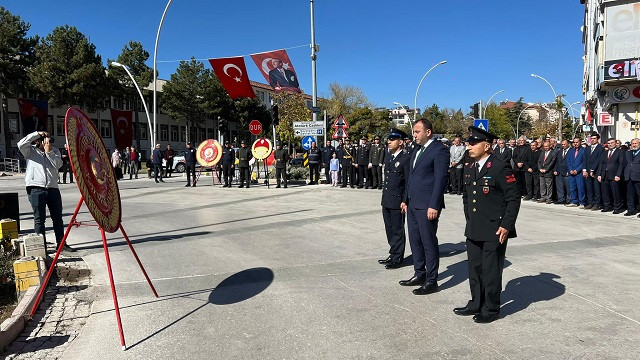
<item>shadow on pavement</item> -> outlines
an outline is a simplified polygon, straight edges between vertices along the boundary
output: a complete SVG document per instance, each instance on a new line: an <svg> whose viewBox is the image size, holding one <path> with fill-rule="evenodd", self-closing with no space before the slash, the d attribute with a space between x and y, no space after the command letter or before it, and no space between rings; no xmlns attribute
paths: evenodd
<svg viewBox="0 0 640 360"><path fill-rule="evenodd" d="M464 260L457 263L447 266L447 269L443 272L439 272L438 278L441 279L450 278L445 282L439 285L441 290L452 288L468 280L468 260ZM512 264L507 260L505 260L503 270Z"/></svg>
<svg viewBox="0 0 640 360"><path fill-rule="evenodd" d="M554 279L562 278L555 274L542 272L538 275L532 276L525 276L511 280L507 284L501 296L501 300L503 304L500 311L502 318L514 314L527 308L533 303L552 300L561 296L565 293L566 289L564 285Z"/></svg>
<svg viewBox="0 0 640 360"><path fill-rule="evenodd" d="M441 244L439 245L440 257L449 257L457 255L466 252L466 245L465 241L461 241L461 242L456 244L450 243Z"/></svg>
<svg viewBox="0 0 640 360"><path fill-rule="evenodd" d="M217 285L210 293L206 302L173 321L165 326L130 346L129 349L134 347L144 342L188 317L209 304L222 305L232 304L244 301L253 297L259 294L268 288L273 281L274 277L273 271L268 268L262 267L247 269L230 276ZM186 295L179 294L179 297L187 297L194 294L204 292L202 291L191 293L185 293Z"/></svg>
<svg viewBox="0 0 640 360"><path fill-rule="evenodd" d="M186 237L197 237L207 235L213 233L212 231L201 231L199 232L194 232L182 234L166 235L151 236L138 239L130 239L131 243L134 244L147 242L166 241L178 239ZM73 245L73 249L78 250L103 249L103 246L101 242L95 245L79 246L76 244ZM111 239L107 238L107 242L110 247L121 246L125 246L127 245L126 241L121 241L115 242Z"/></svg>

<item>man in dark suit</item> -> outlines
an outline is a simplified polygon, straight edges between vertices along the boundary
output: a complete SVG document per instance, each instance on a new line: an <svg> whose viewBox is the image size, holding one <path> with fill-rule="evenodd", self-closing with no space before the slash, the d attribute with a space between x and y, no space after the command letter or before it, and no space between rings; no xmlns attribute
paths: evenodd
<svg viewBox="0 0 640 360"><path fill-rule="evenodd" d="M493 152L495 156L503 161L508 164L510 164L512 159L513 154L511 148L507 147L504 139L498 139L498 146Z"/></svg>
<svg viewBox="0 0 640 360"><path fill-rule="evenodd" d="M270 85L274 88L280 88L284 87L291 88L299 88L299 85L296 74L293 71L283 68L283 62L277 58L272 60L273 70L269 71L269 79Z"/></svg>
<svg viewBox="0 0 640 360"><path fill-rule="evenodd" d="M251 178L250 161L253 157L251 151L244 140L241 141L241 146L236 153L238 159L240 184L239 188L244 188L246 182L246 188L250 188Z"/></svg>
<svg viewBox="0 0 640 360"><path fill-rule="evenodd" d="M441 142L433 139L433 128L431 122L425 119L420 119L414 124L413 133L416 146L410 160L410 173L408 178L406 198L401 207L408 212L408 230L411 249L414 262L414 276L407 280L399 281L402 286L412 286L421 285L419 289L414 289L413 294L422 295L433 293L438 291L437 279L438 275L439 259L438 239L436 235L440 213L444 206L444 195L448 173L449 151Z"/></svg>
<svg viewBox="0 0 640 360"><path fill-rule="evenodd" d="M599 143L600 139L600 135L594 131L591 136L591 145L586 147L583 162L583 176L585 179L586 194L588 202L584 209L601 210L601 192L600 183L598 183L596 178L598 173L598 168L601 162L604 151L603 146Z"/></svg>
<svg viewBox="0 0 640 360"><path fill-rule="evenodd" d="M371 182L371 178L368 174L369 154L369 146L366 137L363 137L361 145L357 149L356 153L355 166L357 170L357 174L358 184L357 188L360 189L366 185L366 189L368 189ZM364 182L366 177L366 183Z"/></svg>
<svg viewBox="0 0 640 360"><path fill-rule="evenodd" d="M624 172L624 177L627 181L627 212L623 215L628 216L634 216L637 212L636 208L640 194L640 141L638 138L634 138L631 142L629 151L627 151L626 156Z"/></svg>
<svg viewBox="0 0 640 360"><path fill-rule="evenodd" d="M221 160L224 180L224 184L223 187L231 187L232 181L233 176L235 168L235 151L230 145L229 141L225 141L225 145L223 149Z"/></svg>
<svg viewBox="0 0 640 360"><path fill-rule="evenodd" d="M555 167L557 153L551 149L550 142L546 140L543 145L543 149L540 153L538 163L538 167L540 174L539 183L540 181L540 192L541 196L539 202L544 202L548 204L553 203L552 197L553 187L553 171Z"/></svg>
<svg viewBox="0 0 640 360"><path fill-rule="evenodd" d="M381 204L387 239L390 248L389 255L386 259L377 261L381 264L385 264L385 269L392 269L399 268L403 261L406 242L404 227L405 225L405 212L400 208L406 194L406 182L410 169L409 165L411 156L403 151L403 141L407 134L393 127L387 137L389 154L385 157L385 178Z"/></svg>
<svg viewBox="0 0 640 360"><path fill-rule="evenodd" d="M491 153L491 140L494 135L476 127L470 127L471 135L468 141L469 154L472 160L464 169L465 192L463 194L463 201L466 224L465 232L468 258L469 280L471 297L466 306L454 309L455 314L465 316L474 315L473 320L477 323L489 323L499 318L500 304L500 295L502 287L502 274L507 243L507 239L516 237L515 225L520 205L520 198L515 177L510 165Z"/></svg>
<svg viewBox="0 0 640 360"><path fill-rule="evenodd" d="M607 143L608 148L603 157L599 169L599 173L596 178L601 185L603 200L603 208L600 212L608 212L612 211L615 215L623 212L622 207L622 200L620 192L620 182L623 176L624 164L624 154L621 150L616 148L616 139L610 138Z"/></svg>
<svg viewBox="0 0 640 360"><path fill-rule="evenodd" d="M276 188L281 188L281 179L284 184L284 188L287 188L287 184L288 182L287 178L286 167L288 163L290 158L287 150L282 148L282 143L278 140L274 154L277 184Z"/></svg>
<svg viewBox="0 0 640 360"><path fill-rule="evenodd" d="M571 207L577 207L584 208L586 203L584 180L583 173L583 161L585 149L581 145L581 139L577 137L572 140L572 147L567 154L567 167L569 172L568 175L570 190L571 202L566 206Z"/></svg>
<svg viewBox="0 0 640 360"><path fill-rule="evenodd" d="M526 143L526 137L522 136L518 139L518 144L513 151L512 156L514 167L513 165L514 174L516 178L518 187L522 196L526 194L525 179L525 175L526 170L525 165L525 161L528 157L528 153L530 152L530 147Z"/></svg>
<svg viewBox="0 0 640 360"><path fill-rule="evenodd" d="M537 141L533 140L530 144L530 149L521 160L524 161L525 176L526 194L523 200L537 200L539 193L539 170L538 166L539 152L537 145Z"/></svg>
<svg viewBox="0 0 640 360"><path fill-rule="evenodd" d="M568 177L567 156L570 146L569 141L565 139L561 144L561 148L557 151L556 160L554 171L556 185L557 199L557 204L566 204L570 203L570 194Z"/></svg>

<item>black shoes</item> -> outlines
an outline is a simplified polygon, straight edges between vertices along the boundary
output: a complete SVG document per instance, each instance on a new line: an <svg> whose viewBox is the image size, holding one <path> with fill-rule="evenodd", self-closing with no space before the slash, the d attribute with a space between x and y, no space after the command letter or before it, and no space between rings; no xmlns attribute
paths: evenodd
<svg viewBox="0 0 640 360"><path fill-rule="evenodd" d="M623 215L626 216L635 216L636 214L636 212L628 211Z"/></svg>
<svg viewBox="0 0 640 360"><path fill-rule="evenodd" d="M281 186L279 185L277 185L276 188L281 188Z"/></svg>
<svg viewBox="0 0 640 360"><path fill-rule="evenodd" d="M244 185L240 185L240 186L237 187L239 188L244 188Z"/></svg>
<svg viewBox="0 0 640 360"><path fill-rule="evenodd" d="M600 206L596 204L597 205L592 206L591 210L593 211L597 211L601 209L601 207Z"/></svg>
<svg viewBox="0 0 640 360"><path fill-rule="evenodd" d="M192 187L196 187L196 183L194 183L190 186Z"/></svg>
<svg viewBox="0 0 640 360"><path fill-rule="evenodd" d="M439 289L437 283L428 282L418 288L413 290L413 294L418 295L425 295L434 293L439 291Z"/></svg>
<svg viewBox="0 0 640 360"><path fill-rule="evenodd" d="M614 210L611 208L606 207L601 210L599 211L604 213L608 212L612 212Z"/></svg>
<svg viewBox="0 0 640 360"><path fill-rule="evenodd" d="M184 186L186 187L190 187L192 185L188 183Z"/></svg>
<svg viewBox="0 0 640 360"><path fill-rule="evenodd" d="M390 255L385 259L378 260L378 263L381 264L387 264L391 263L392 259L392 258Z"/></svg>
<svg viewBox="0 0 640 360"><path fill-rule="evenodd" d="M480 310L476 309L477 310L471 309L467 306L464 307L454 308L453 311L456 315L465 316L475 315L480 313Z"/></svg>
<svg viewBox="0 0 640 360"><path fill-rule="evenodd" d="M479 323L490 323L498 319L499 319L499 314L493 314L479 313L473 317L474 322Z"/></svg>
<svg viewBox="0 0 640 360"><path fill-rule="evenodd" d="M399 281L399 284L403 286L418 286L423 284L425 280L426 279L420 278L418 278L418 277L414 275L413 277L407 280L403 280Z"/></svg>
<svg viewBox="0 0 640 360"><path fill-rule="evenodd" d="M619 214L624 212L624 210L620 209L615 209L617 210L613 210L613 214Z"/></svg>
<svg viewBox="0 0 640 360"><path fill-rule="evenodd" d="M594 206L594 204L588 204L590 205L586 205L584 208L585 210L592 209Z"/></svg>
<svg viewBox="0 0 640 360"><path fill-rule="evenodd" d="M393 262L391 262L386 265L385 264L385 269L397 269L401 267L402 265L402 263L398 262L399 263Z"/></svg>

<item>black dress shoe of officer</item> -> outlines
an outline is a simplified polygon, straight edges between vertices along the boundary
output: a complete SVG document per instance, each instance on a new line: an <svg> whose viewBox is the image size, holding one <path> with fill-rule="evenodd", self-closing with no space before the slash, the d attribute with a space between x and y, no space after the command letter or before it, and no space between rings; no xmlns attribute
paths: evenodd
<svg viewBox="0 0 640 360"><path fill-rule="evenodd" d="M490 323L498 319L499 319L499 314L493 314L479 313L473 317L474 322L479 323Z"/></svg>
<svg viewBox="0 0 640 360"><path fill-rule="evenodd" d="M625 214L624 212L624 216L635 216L636 214L635 212L627 211Z"/></svg>
<svg viewBox="0 0 640 360"><path fill-rule="evenodd" d="M456 315L465 316L475 315L480 313L480 311L471 309L467 306L464 307L454 308L453 311Z"/></svg>
<svg viewBox="0 0 640 360"><path fill-rule="evenodd" d="M403 286L418 286L423 284L425 280L426 279L420 278L418 278L418 277L414 275L414 276L407 280L403 280L399 281L399 284Z"/></svg>
<svg viewBox="0 0 640 360"><path fill-rule="evenodd" d="M402 264L398 262L399 263L393 262L392 262L385 265L385 269L396 269L400 268Z"/></svg>
<svg viewBox="0 0 640 360"><path fill-rule="evenodd" d="M613 210L613 208L604 208L601 210L600 211L604 213L608 212L612 212Z"/></svg>
<svg viewBox="0 0 640 360"><path fill-rule="evenodd" d="M618 210L615 210L614 209L613 214L619 214L624 212L624 210L620 209L616 209Z"/></svg>
<svg viewBox="0 0 640 360"><path fill-rule="evenodd" d="M382 259L378 260L378 263L381 264L387 264L391 263L392 259L391 255L390 257L389 255L386 259Z"/></svg>
<svg viewBox="0 0 640 360"><path fill-rule="evenodd" d="M425 295L434 293L439 291L439 289L437 283L433 283L429 282L418 288L413 290L413 294L418 295Z"/></svg>

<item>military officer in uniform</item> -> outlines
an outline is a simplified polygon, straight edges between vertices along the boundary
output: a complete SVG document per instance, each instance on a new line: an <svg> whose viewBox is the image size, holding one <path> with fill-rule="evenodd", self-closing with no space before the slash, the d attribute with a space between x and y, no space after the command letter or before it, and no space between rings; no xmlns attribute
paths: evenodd
<svg viewBox="0 0 640 360"><path fill-rule="evenodd" d="M277 141L276 148L274 154L276 174L276 178L277 184L276 188L281 188L281 178L285 188L287 188L287 180L286 167L288 163L290 158L287 150L282 149L282 143Z"/></svg>
<svg viewBox="0 0 640 360"><path fill-rule="evenodd" d="M368 172L369 156L369 145L367 144L367 140L364 136L361 141L363 141L356 152L356 158L355 163L358 174L358 189L362 188L366 185L366 189L368 189L371 178L367 173ZM366 177L366 183L364 182Z"/></svg>
<svg viewBox="0 0 640 360"><path fill-rule="evenodd" d="M390 247L389 256L383 260L377 260L381 264L385 264L385 269L395 269L400 267L403 261L406 242L405 231L405 215L402 211L401 206L406 194L406 182L410 169L410 156L403 151L403 141L407 134L393 127L387 137L389 153L385 160L385 178L381 204L387 239Z"/></svg>
<svg viewBox="0 0 640 360"><path fill-rule="evenodd" d="M382 178L382 166L385 161L385 148L380 142L380 136L375 136L374 140L374 144L371 145L369 153L369 166L371 169L372 179L371 181L373 190L374 188L383 189Z"/></svg>
<svg viewBox="0 0 640 360"><path fill-rule="evenodd" d="M348 180L351 188L355 187L354 175L355 171L353 165L352 167L354 157L356 150L351 144L350 138L345 138L345 144L342 148L339 156L342 160L341 159L342 175L342 183L341 187L343 188L347 187Z"/></svg>
<svg viewBox="0 0 640 360"><path fill-rule="evenodd" d="M239 188L245 187L245 180L246 182L246 188L250 187L251 178L250 173L250 167L249 162L252 157L252 154L250 150L247 146L244 140L241 143L241 148L237 152L238 161L238 165L240 172L240 184Z"/></svg>
<svg viewBox="0 0 640 360"><path fill-rule="evenodd" d="M518 185L511 166L497 157L491 154L491 143L496 136L474 126L468 128L471 132L468 142L470 161L465 166L463 175L465 186L463 201L466 224L465 230L471 298L466 306L454 309L455 314L465 316L474 315L473 320L477 323L489 323L499 318L500 304L500 295L502 288L502 275L507 243L507 239L516 237L515 225L521 202Z"/></svg>
<svg viewBox="0 0 640 360"><path fill-rule="evenodd" d="M223 149L221 161L224 181L223 187L231 187L232 180L234 171L235 155L235 151L230 145L229 141L225 141L225 145Z"/></svg>

